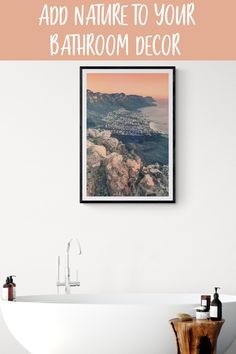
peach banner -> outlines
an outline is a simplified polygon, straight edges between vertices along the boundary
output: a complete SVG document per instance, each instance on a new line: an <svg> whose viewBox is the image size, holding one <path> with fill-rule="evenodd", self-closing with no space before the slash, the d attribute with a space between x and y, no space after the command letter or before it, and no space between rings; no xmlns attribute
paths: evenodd
<svg viewBox="0 0 236 354"><path fill-rule="evenodd" d="M0 60L124 60L236 60L235 28L236 0L221 1L217 0L198 0L186 1L182 0L140 1L130 0L110 1L104 0L84 1L66 0L62 1L39 0L1 1L0 10ZM74 23L75 7L79 9L77 20L82 20L82 13L81 6L84 5L84 23L90 10L90 16L95 13L90 9L91 5L104 4L104 8L99 8L105 15L109 5L118 3L122 6L128 5L123 8L123 26L117 23L122 18L117 6L113 11L117 11L117 16L113 16L114 24L98 25L92 23L92 19L88 20L88 24ZM47 25L45 18L39 26L39 19L45 4L50 11L50 6L65 6L68 17L65 25ZM166 23L162 25L155 23L162 18L156 16L154 8L155 3L159 12L162 4L170 5L166 17L170 23L173 15L174 24ZM145 5L148 5L148 19L146 25L134 24L134 8L133 4L144 5L139 17L143 24L146 16ZM183 9L180 26L176 22L176 8L178 4L180 15L181 5L190 6L188 15ZM194 11L191 16L191 4L194 4ZM94 7L94 11L98 11L98 7ZM136 37L142 37L139 41Z"/></svg>

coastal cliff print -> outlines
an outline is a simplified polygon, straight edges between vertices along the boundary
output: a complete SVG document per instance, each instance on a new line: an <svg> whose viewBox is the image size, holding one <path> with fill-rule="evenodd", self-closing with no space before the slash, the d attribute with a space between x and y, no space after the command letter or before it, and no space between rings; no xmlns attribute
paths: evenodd
<svg viewBox="0 0 236 354"><path fill-rule="evenodd" d="M175 71L173 67L81 67L80 72L81 153L80 190L80 202L175 202L174 176L174 75Z"/></svg>

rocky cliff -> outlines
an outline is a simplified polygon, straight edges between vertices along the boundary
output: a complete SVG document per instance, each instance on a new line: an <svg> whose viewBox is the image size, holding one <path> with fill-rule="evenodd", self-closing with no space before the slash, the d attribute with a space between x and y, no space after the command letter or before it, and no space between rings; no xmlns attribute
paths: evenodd
<svg viewBox="0 0 236 354"><path fill-rule="evenodd" d="M111 131L107 130L88 129L87 140L87 192L89 196L168 196L168 166L161 166L157 163L152 165L145 166L139 156L127 150L125 145L117 139L113 137Z"/></svg>
<svg viewBox="0 0 236 354"><path fill-rule="evenodd" d="M96 110L109 111L113 111L118 109L123 108L127 110L136 110L143 107L154 106L157 104L156 100L149 96L131 95L127 95L123 93L113 93L109 94L98 92L94 92L90 90L87 90L87 101L88 109Z"/></svg>

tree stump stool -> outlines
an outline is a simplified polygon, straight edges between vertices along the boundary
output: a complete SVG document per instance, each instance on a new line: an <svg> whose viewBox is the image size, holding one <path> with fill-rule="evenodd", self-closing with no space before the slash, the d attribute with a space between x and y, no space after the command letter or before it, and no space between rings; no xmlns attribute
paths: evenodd
<svg viewBox="0 0 236 354"><path fill-rule="evenodd" d="M182 321L178 319L171 319L170 323L174 331L176 337L177 347L177 354L216 354L217 344L217 340L222 327L224 323L224 320L219 321L203 320L198 320L194 319L191 321Z"/></svg>

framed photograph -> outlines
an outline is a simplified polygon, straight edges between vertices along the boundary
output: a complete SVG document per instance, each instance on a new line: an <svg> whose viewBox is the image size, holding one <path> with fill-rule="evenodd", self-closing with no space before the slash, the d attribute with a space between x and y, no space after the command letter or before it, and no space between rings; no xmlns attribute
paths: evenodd
<svg viewBox="0 0 236 354"><path fill-rule="evenodd" d="M175 67L147 66L80 66L80 73L80 202L175 202Z"/></svg>

